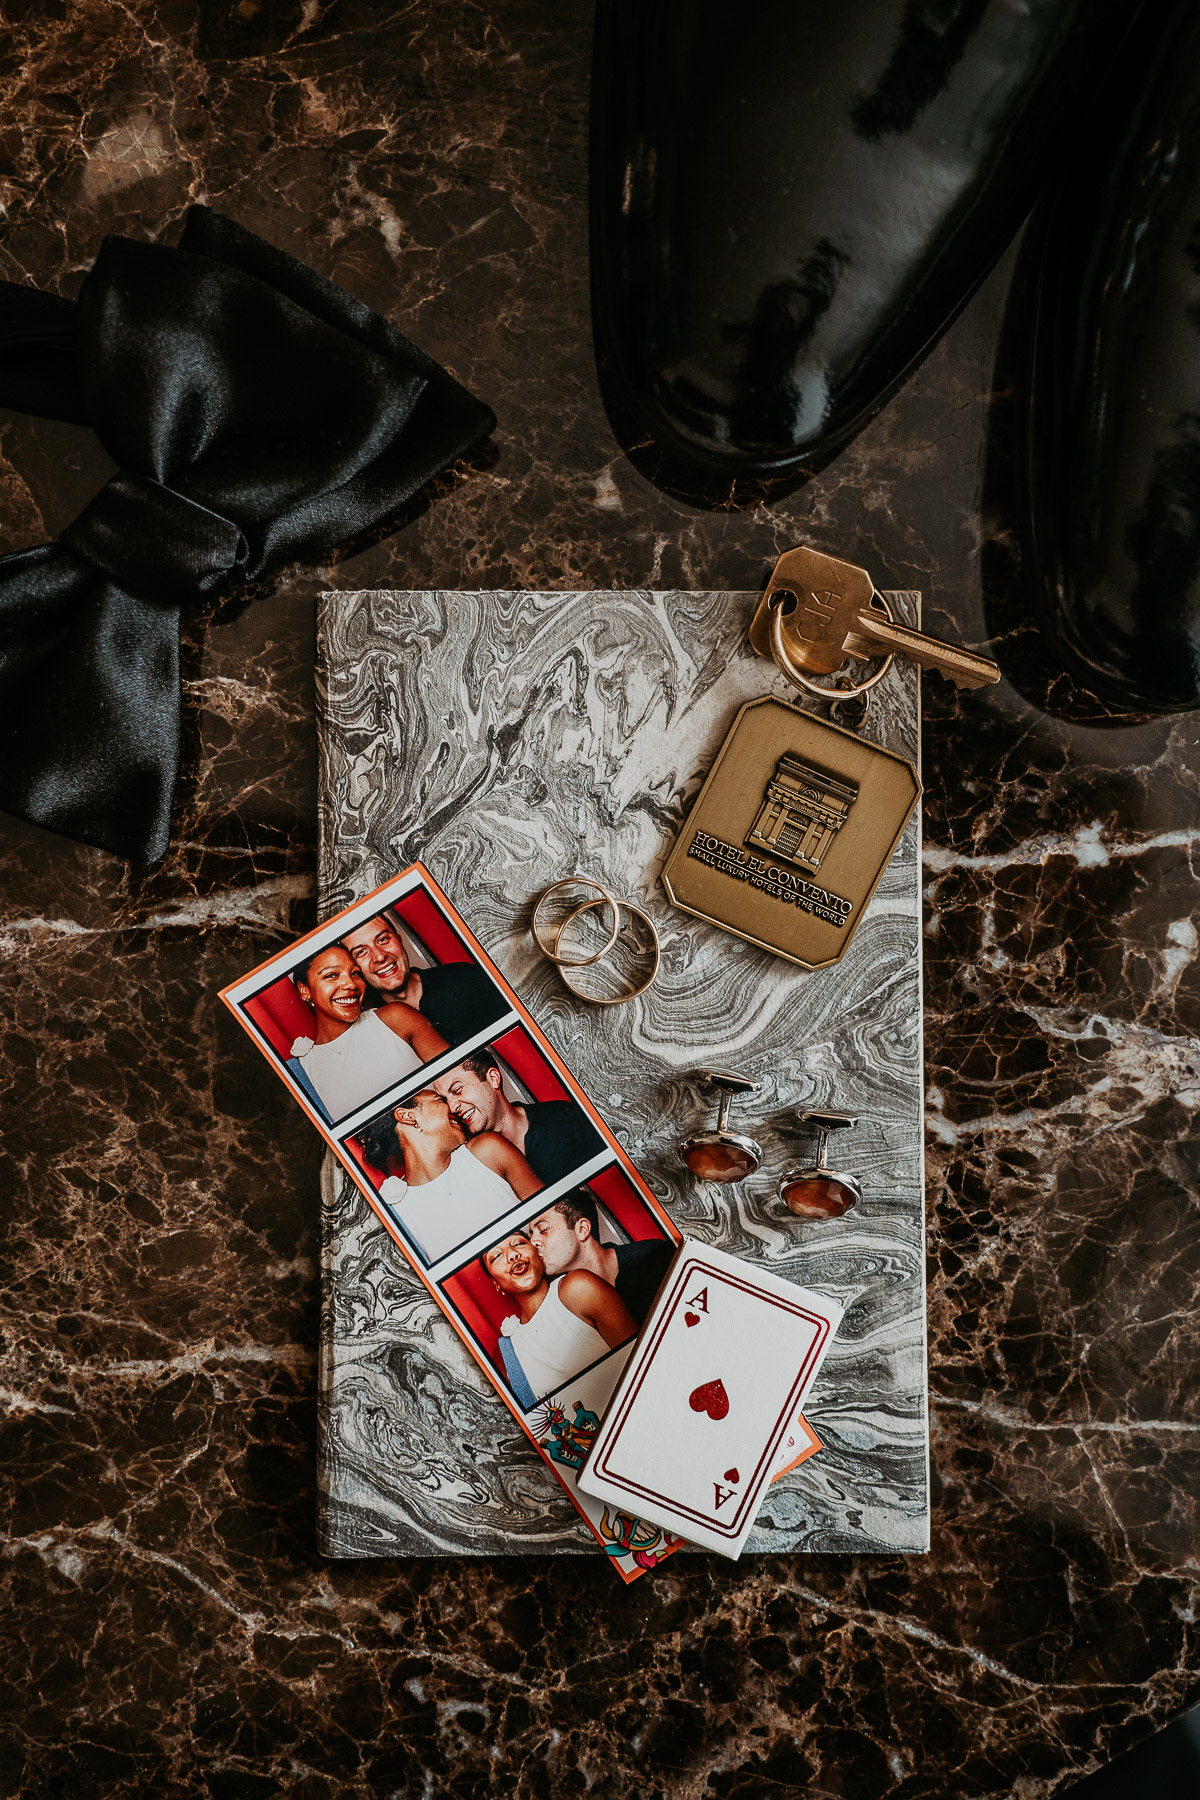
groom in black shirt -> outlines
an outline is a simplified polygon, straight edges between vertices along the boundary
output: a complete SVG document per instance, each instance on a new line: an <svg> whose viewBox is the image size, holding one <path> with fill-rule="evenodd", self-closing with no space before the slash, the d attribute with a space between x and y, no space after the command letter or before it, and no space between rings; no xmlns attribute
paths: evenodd
<svg viewBox="0 0 1200 1800"><path fill-rule="evenodd" d="M379 915L348 933L341 941L373 991L384 1000L402 1000L415 1007L452 1046L473 1037L510 1009L509 1003L488 976L473 962L449 963L419 969L412 966L400 936L385 915Z"/></svg>
<svg viewBox="0 0 1200 1800"><path fill-rule="evenodd" d="M545 1186L551 1185L600 1154L605 1143L580 1106L569 1100L511 1102L503 1090L501 1067L492 1052L482 1048L436 1079L432 1085L447 1101L452 1114L469 1139L488 1129L502 1134L521 1152Z"/></svg>
<svg viewBox="0 0 1200 1800"><path fill-rule="evenodd" d="M660 1237L611 1245L600 1242L596 1199L587 1187L580 1186L567 1194L522 1229L543 1260L547 1276L552 1279L574 1269L588 1269L615 1288L637 1325L643 1324L677 1249L674 1242Z"/></svg>

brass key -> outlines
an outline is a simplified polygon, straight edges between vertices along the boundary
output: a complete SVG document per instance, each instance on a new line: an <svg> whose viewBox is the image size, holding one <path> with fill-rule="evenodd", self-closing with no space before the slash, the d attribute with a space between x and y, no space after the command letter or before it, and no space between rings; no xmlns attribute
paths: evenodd
<svg viewBox="0 0 1200 1800"><path fill-rule="evenodd" d="M795 595L796 608L784 614L782 636L793 662L810 675L833 674L848 657L870 658L898 652L954 681L960 687L973 688L999 681L1000 669L994 661L890 620L877 599L874 583L866 570L804 546L781 554L750 626L750 643L759 654L771 656L771 619L773 598L785 592Z"/></svg>

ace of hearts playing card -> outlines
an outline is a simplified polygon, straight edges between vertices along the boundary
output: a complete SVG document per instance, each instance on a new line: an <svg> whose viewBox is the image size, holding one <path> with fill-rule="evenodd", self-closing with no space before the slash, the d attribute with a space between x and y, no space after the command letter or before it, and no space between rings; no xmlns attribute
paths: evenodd
<svg viewBox="0 0 1200 1800"><path fill-rule="evenodd" d="M730 1558L738 1557L779 1460L779 1450L821 1365L843 1313L838 1301L792 1284L725 1252L686 1240L616 1390L578 1484L596 1498L636 1510L641 1517Z"/></svg>

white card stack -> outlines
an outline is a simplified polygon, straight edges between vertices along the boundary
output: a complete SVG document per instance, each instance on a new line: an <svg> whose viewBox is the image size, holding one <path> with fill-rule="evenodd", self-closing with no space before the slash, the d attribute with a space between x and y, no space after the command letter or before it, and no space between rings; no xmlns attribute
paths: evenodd
<svg viewBox="0 0 1200 1800"><path fill-rule="evenodd" d="M779 1278L743 1258L685 1239L626 1365L579 1478L582 1491L734 1560L742 1553L791 1426L822 1366L842 1314L837 1302Z"/></svg>

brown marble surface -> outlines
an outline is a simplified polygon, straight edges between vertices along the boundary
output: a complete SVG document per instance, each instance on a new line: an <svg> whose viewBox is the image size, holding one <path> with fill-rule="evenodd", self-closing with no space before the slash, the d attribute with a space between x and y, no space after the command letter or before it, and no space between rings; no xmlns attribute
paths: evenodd
<svg viewBox="0 0 1200 1800"><path fill-rule="evenodd" d="M620 450L600 402L589 337L586 253L587 11L509 0L459 5L362 1L11 0L0 45L0 276L73 291L105 231L170 236L190 199L203 198L304 258L392 318L497 409L495 446L402 532L331 571L338 585L749 587L796 538L859 556L885 585L924 590L927 624L995 644L1009 680L969 698L928 679L925 702L933 1549L928 1559L796 1558L737 1567L689 1557L623 1591L600 1561L325 1564L313 1548L316 1141L214 995L314 915L313 572L188 639L186 768L172 856L150 875L9 820L0 821L4 1413L0 1796L548 1796L1045 1796L1131 1745L1198 1695L1197 1104L1200 1082L1200 973L1193 916L1200 722L1189 719L1113 728L1048 665L1020 601L1006 483L1003 325L1013 260L1003 264L926 366L840 460L793 492L700 508L655 486ZM87 432L0 418L1 548L21 548L59 530L109 472Z"/></svg>

